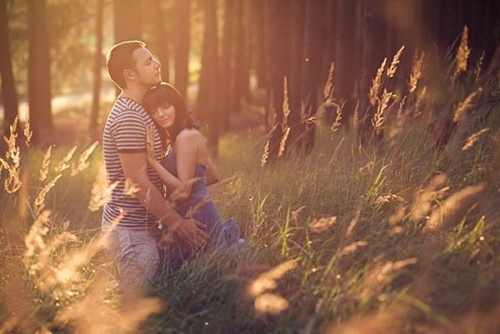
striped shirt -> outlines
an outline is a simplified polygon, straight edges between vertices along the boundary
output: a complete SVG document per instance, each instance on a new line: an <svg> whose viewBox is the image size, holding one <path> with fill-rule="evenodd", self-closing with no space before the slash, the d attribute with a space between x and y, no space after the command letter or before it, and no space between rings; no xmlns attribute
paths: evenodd
<svg viewBox="0 0 500 334"><path fill-rule="evenodd" d="M119 216L122 211L124 215L118 225L135 230L153 227L159 222L133 195L126 194L125 175L119 157L119 153L127 153L146 152L146 146L147 126L154 124L149 115L139 103L129 98L119 97L115 102L109 115L104 129L103 140L104 157L107 176L108 185L117 184L104 208L102 221L103 225L110 223ZM163 193L163 184L160 178L148 164L147 174L151 182ZM163 154L162 142L155 126L155 139L154 143L156 158L160 160Z"/></svg>

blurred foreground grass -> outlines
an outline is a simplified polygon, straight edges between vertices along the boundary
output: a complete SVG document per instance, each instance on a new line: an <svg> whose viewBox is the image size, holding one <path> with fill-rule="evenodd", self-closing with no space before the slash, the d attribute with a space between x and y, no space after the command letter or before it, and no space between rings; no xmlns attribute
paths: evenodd
<svg viewBox="0 0 500 334"><path fill-rule="evenodd" d="M291 157L264 168L260 168L260 156L264 138L256 132L228 135L222 139L218 165L224 180L210 189L223 217L236 217L247 239L247 245L235 255L214 254L185 265L178 273L157 282L148 294L160 298L164 306L148 309L158 313L139 323L148 313L136 317L136 323L121 327L108 321L114 318L124 321L117 312L113 277L104 279L102 273L114 272L100 253L86 253L87 245L98 237L100 210L92 212L87 208L103 167L100 149L90 155L88 167L78 172L79 157L85 149L77 148L66 169L54 171L72 148L59 147L52 151L46 181L38 181L45 151L32 150L25 158L29 163L20 176L24 183L15 194L1 194L2 229L1 239L2 291L0 319L5 333L40 329L50 332L98 332L99 328L118 326L115 332L137 329L146 333L239 333L337 331L345 334L350 327L355 333L384 332L425 332L435 329L455 333L494 333L483 328L497 328L500 297L498 254L500 244L498 176L498 122L492 114L490 135L482 138L469 150L450 157L443 151L435 151L426 141L425 130L414 124L394 145L384 142L376 147L361 149L354 130L331 133L329 128L319 127L318 142L312 154L306 158ZM25 238L38 215L33 203L42 188L60 174L60 178L45 196L44 207L52 212L32 239ZM73 269L69 277L59 274L69 267ZM79 256L85 257L76 265L71 263Z"/></svg>

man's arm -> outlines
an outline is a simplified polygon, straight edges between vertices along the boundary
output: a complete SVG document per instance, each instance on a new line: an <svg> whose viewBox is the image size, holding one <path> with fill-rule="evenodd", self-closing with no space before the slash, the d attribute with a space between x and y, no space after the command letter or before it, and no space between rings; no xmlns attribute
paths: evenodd
<svg viewBox="0 0 500 334"><path fill-rule="evenodd" d="M163 225L168 226L169 230L175 233L185 242L192 247L196 247L203 243L208 239L208 235L202 230L203 225L197 221L192 219L184 219L173 209L160 192L149 179L147 172L147 161L145 152L139 152L135 153L119 153L120 160L126 179L139 189L134 195L145 208L161 221Z"/></svg>

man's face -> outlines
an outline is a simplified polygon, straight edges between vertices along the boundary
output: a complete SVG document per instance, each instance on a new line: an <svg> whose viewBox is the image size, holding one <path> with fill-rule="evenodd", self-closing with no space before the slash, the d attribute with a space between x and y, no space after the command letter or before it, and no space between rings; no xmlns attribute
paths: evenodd
<svg viewBox="0 0 500 334"><path fill-rule="evenodd" d="M132 54L135 61L136 67L136 72L138 76L138 80L140 84L149 87L147 88L157 85L161 83L160 63L154 58L149 50L145 48L137 48Z"/></svg>

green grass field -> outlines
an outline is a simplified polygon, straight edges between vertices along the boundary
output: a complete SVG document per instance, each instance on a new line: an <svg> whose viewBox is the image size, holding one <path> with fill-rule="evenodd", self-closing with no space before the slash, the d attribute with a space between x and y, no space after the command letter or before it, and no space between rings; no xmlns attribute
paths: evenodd
<svg viewBox="0 0 500 334"><path fill-rule="evenodd" d="M223 180L209 189L223 217L233 217L238 221L247 241L243 247L228 255L214 253L186 264L174 275L160 278L131 311L119 312L114 269L101 252L100 225L102 201L106 194L101 148L78 147L70 157L72 147L54 147L49 158L45 150L35 148L22 153L18 165L14 147L10 156L2 158L0 215L1 219L0 333L288 333L497 333L500 326L500 145L499 86L497 77L481 90L481 100L470 101L447 145L437 149L430 121L457 111L470 94L471 84L457 85L447 97L442 89L422 100L408 98L407 112L397 116L398 104L387 109L384 139L377 144L362 147L358 142L356 125L332 131L329 125L318 124L316 146L308 157L300 157L293 154L261 168L261 157L266 137L258 131L227 134L221 138L217 165ZM48 175L40 182L40 174Z"/></svg>

